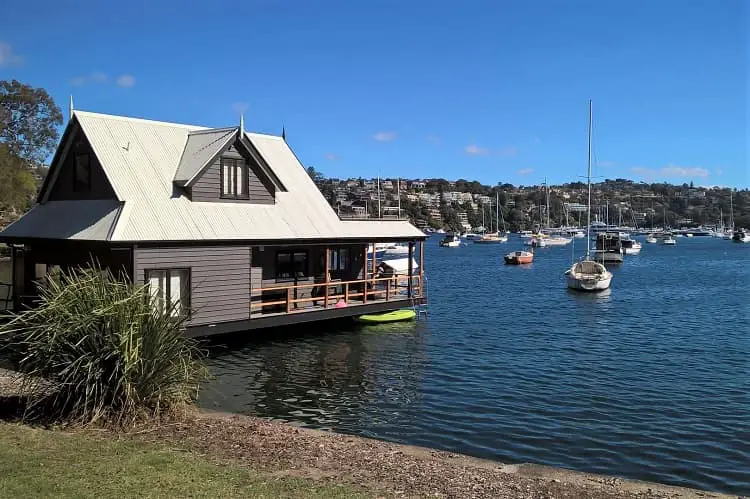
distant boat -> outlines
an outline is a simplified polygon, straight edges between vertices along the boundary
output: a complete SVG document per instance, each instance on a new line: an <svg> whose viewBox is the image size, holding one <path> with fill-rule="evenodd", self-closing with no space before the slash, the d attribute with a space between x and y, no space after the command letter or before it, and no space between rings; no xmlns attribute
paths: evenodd
<svg viewBox="0 0 750 499"><path fill-rule="evenodd" d="M672 236L673 235L668 233L666 234L665 234L662 240L662 244L665 245L676 245L676 239Z"/></svg>
<svg viewBox="0 0 750 499"><path fill-rule="evenodd" d="M476 239L474 239L474 243L481 244L488 244L503 243L508 241L508 237L507 233L499 233L499 227L496 227L497 231L492 233L487 233ZM496 225L499 225L500 212L499 211L499 200L498 193L496 193ZM492 226L492 222L490 218L490 226Z"/></svg>
<svg viewBox="0 0 750 499"><path fill-rule="evenodd" d="M750 233L743 229L738 229L740 230L735 230L732 239L734 242L743 243L749 243L750 241Z"/></svg>
<svg viewBox="0 0 750 499"><path fill-rule="evenodd" d="M516 251L508 254L504 256L505 264L514 265L529 264L533 262L534 254L533 252L521 251Z"/></svg>
<svg viewBox="0 0 750 499"><path fill-rule="evenodd" d="M621 239L622 249L625 255L634 255L639 254L642 248L642 244L639 241L632 239L629 236Z"/></svg>
<svg viewBox="0 0 750 499"><path fill-rule="evenodd" d="M459 236L455 234L447 234L445 238L438 243L442 247L458 247L462 244Z"/></svg>
<svg viewBox="0 0 750 499"><path fill-rule="evenodd" d="M590 243L591 237L586 237L587 245L585 258L581 261L575 263L565 272L567 287L574 290L587 291L598 291L607 289L611 286L612 275L603 264L591 260L590 249ZM592 131L593 125L591 100L589 103L588 154L587 176L588 180L588 207L587 214L588 220L587 224L589 233L591 230L591 170L592 148Z"/></svg>
<svg viewBox="0 0 750 499"><path fill-rule="evenodd" d="M649 243L654 244L652 243L657 243L657 238L653 235L655 234L648 234L647 239L646 237L646 242Z"/></svg>

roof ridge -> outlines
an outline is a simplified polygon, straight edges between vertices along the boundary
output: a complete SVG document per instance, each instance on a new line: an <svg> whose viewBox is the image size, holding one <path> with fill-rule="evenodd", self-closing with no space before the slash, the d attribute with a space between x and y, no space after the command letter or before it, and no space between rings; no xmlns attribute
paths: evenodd
<svg viewBox="0 0 750 499"><path fill-rule="evenodd" d="M201 129L189 132L189 135L194 135L210 133L235 131L239 128L236 126L230 126L232 127L227 127L209 128Z"/></svg>
<svg viewBox="0 0 750 499"><path fill-rule="evenodd" d="M109 114L75 110L73 115L79 115L85 117L87 116L97 118L109 119L123 121L131 121L148 124L194 129L193 131L199 131L209 128L204 126L161 121L141 118Z"/></svg>

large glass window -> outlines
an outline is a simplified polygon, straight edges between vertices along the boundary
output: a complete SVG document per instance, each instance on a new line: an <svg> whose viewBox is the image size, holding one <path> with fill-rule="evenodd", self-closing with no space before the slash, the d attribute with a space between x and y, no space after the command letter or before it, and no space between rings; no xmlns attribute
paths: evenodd
<svg viewBox="0 0 750 499"><path fill-rule="evenodd" d="M231 199L248 199L248 166L246 161L242 160L225 158L221 160L221 197Z"/></svg>
<svg viewBox="0 0 750 499"><path fill-rule="evenodd" d="M308 251L279 251L276 256L276 277L277 281L285 281L309 277L308 265Z"/></svg>
<svg viewBox="0 0 750 499"><path fill-rule="evenodd" d="M350 265L349 256L349 252L348 248L337 248L329 250L329 270L339 272L344 272L349 270Z"/></svg>
<svg viewBox="0 0 750 499"><path fill-rule="evenodd" d="M146 281L149 287L150 294L155 300L159 309L168 311L173 315L188 315L189 311L190 295L190 273L189 269L148 269L146 272Z"/></svg>

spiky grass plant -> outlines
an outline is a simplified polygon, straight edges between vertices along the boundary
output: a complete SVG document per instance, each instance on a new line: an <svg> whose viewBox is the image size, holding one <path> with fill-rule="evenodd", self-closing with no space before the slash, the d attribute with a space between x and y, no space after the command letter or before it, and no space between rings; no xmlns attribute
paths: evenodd
<svg viewBox="0 0 750 499"><path fill-rule="evenodd" d="M27 395L27 416L85 425L95 423L128 425L142 418L157 417L172 414L194 398L201 382L208 378L202 352L195 341L186 337L182 328L185 319L172 314L170 310L161 311L146 287L115 278L107 271L95 267L67 272L47 278L41 289L39 306L16 315L2 329L2 335L19 360L19 369L24 375L24 391Z"/></svg>

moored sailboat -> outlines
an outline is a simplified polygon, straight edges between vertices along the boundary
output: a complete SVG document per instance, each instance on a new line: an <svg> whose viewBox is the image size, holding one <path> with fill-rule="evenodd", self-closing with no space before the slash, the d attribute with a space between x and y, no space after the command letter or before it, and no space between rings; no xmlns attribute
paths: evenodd
<svg viewBox="0 0 750 499"><path fill-rule="evenodd" d="M575 290L586 291L598 291L607 289L611 286L612 275L603 264L593 261L590 254L590 237L587 237L586 257L583 260L575 263L565 273L568 288ZM592 148L592 129L593 125L592 106L591 101L589 101L589 123L588 146L587 176L588 178L588 208L587 212L588 222L588 229L589 233L591 229L591 170Z"/></svg>

